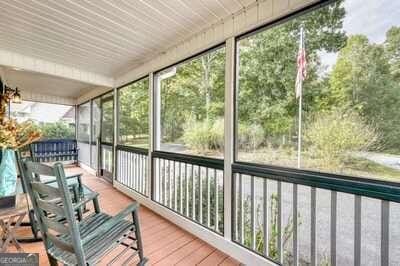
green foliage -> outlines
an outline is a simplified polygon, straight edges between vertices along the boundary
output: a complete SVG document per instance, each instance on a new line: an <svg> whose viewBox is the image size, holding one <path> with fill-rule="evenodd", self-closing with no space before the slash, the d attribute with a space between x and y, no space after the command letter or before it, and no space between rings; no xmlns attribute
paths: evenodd
<svg viewBox="0 0 400 266"><path fill-rule="evenodd" d="M225 66L225 49L221 48L211 52L177 66L175 75L167 79L161 80L161 117L163 140L165 142L178 142L182 137L184 133L185 127L190 121L214 121L224 115L224 86L225 82L224 78Z"/></svg>
<svg viewBox="0 0 400 266"><path fill-rule="evenodd" d="M75 137L75 130L74 126L68 125L67 123L63 122L56 122L54 123L45 123L39 126L37 126L41 129L43 136L42 134L42 139L74 139Z"/></svg>
<svg viewBox="0 0 400 266"><path fill-rule="evenodd" d="M256 149L260 147L264 140L265 134L263 129L260 125L254 124L246 125L248 124L239 124L238 144L240 149L251 151Z"/></svg>
<svg viewBox="0 0 400 266"><path fill-rule="evenodd" d="M334 109L331 111L317 114L306 126L305 135L305 141L307 142L309 154L317 160L324 169L336 170L341 168L346 161L348 156L354 155L355 152L366 151L374 145L378 139L378 135L375 128L365 123L358 113L352 110L344 111L340 109Z"/></svg>
<svg viewBox="0 0 400 266"><path fill-rule="evenodd" d="M384 45L385 49L390 65L390 69L392 74L396 79L398 81L400 81L400 27L392 27L386 34L386 40Z"/></svg>
<svg viewBox="0 0 400 266"><path fill-rule="evenodd" d="M184 133L182 137L185 144L190 148L195 151L200 152L205 152L218 149L222 151L224 142L224 128L223 119L217 119L214 123L206 121L189 122L185 127Z"/></svg>
<svg viewBox="0 0 400 266"><path fill-rule="evenodd" d="M365 120L376 125L377 129L382 136L380 142L383 149L399 150L400 142L398 135L400 128L400 117L396 115L400 101L400 85L394 74L393 65L395 61L395 55L387 55L388 51L392 51L389 45L394 40L387 40L385 45L371 44L365 36L361 35L357 35L349 38L345 47L340 51L337 62L332 71L330 79L330 93L327 99L329 106L345 106L357 111ZM398 28L393 28L386 34L390 37L395 33Z"/></svg>
<svg viewBox="0 0 400 266"><path fill-rule="evenodd" d="M144 78L119 90L119 102L120 100L119 109L119 142L122 144L148 144L149 125L148 121L149 105L149 98L148 89L149 87L148 78Z"/></svg>
<svg viewBox="0 0 400 266"><path fill-rule="evenodd" d="M303 106L308 109L315 109L318 104L318 97L323 88L320 84L317 73L320 64L318 52L323 51L335 52L344 46L346 37L342 29L342 22L345 10L341 5L342 0L302 17L291 20L281 25L274 27L245 39L239 41L239 72L238 109L239 121L262 126L267 135L273 137L294 132L295 119L297 112L297 104L294 87L297 69L296 60L297 56L300 25L304 25L306 33L307 58L308 62L308 76L303 89L303 100L308 103Z"/></svg>

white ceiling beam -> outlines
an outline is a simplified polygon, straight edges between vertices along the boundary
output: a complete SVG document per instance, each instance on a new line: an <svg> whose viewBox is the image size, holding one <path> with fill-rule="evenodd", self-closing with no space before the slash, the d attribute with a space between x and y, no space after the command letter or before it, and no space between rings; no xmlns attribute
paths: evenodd
<svg viewBox="0 0 400 266"><path fill-rule="evenodd" d="M36 58L0 49L0 65L13 68L22 69L28 71L50 75L54 76L78 81L90 84L99 86L112 87L114 86L114 79L111 77L95 73L72 67Z"/></svg>

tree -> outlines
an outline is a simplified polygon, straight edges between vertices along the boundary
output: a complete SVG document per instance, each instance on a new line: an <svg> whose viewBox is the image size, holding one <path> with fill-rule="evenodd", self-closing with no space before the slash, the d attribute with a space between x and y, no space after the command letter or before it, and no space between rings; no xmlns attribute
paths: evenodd
<svg viewBox="0 0 400 266"><path fill-rule="evenodd" d="M134 139L141 142L148 143L149 125L148 127L149 105L149 94L148 89L149 87L148 78L133 83L119 91L119 131L120 141L121 141L127 144L133 144Z"/></svg>
<svg viewBox="0 0 400 266"><path fill-rule="evenodd" d="M398 107L400 103L399 84L396 82L391 70L392 68L383 46L378 44L370 44L366 36L357 35L349 38L347 44L339 53L337 62L332 71L330 78L330 93L328 100L330 106L344 106L358 111L359 113L368 123L376 125L381 135L381 143L383 148L390 149L398 149L400 142L398 135L400 128L400 117L396 115Z"/></svg>
<svg viewBox="0 0 400 266"><path fill-rule="evenodd" d="M319 85L323 82L318 75L319 63L319 51L337 52L345 43L346 37L342 29L342 23L345 11L341 4L342 0L315 11L305 16L294 19L247 38L240 40L239 45L239 112L239 120L252 124L261 124L269 137L288 135L292 132L296 122L297 106L294 88L297 68L296 61L298 51L299 29L303 24L306 34L306 40L308 67L308 74L307 81L304 85L303 100L308 103L304 107L305 111L312 110L318 105L318 96L323 86Z"/></svg>
<svg viewBox="0 0 400 266"><path fill-rule="evenodd" d="M45 139L74 139L75 137L75 127L71 126L64 122L57 122L53 123L45 123L38 127L41 129L42 133L42 138Z"/></svg>
<svg viewBox="0 0 400 266"><path fill-rule="evenodd" d="M395 78L398 81L400 81L400 27L393 27L387 31L386 36L386 40L384 45L386 54L387 54L390 66L391 73Z"/></svg>
<svg viewBox="0 0 400 266"><path fill-rule="evenodd" d="M175 142L180 140L184 133L185 126L189 123L199 121L208 120L211 124L224 114L224 88L225 52L225 48L221 48L176 66L176 75L161 81L161 117L163 141L168 142Z"/></svg>

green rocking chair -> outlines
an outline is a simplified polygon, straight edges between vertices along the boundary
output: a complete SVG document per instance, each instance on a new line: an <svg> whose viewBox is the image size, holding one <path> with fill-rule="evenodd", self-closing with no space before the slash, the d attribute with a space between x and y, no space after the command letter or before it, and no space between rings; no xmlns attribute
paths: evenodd
<svg viewBox="0 0 400 266"><path fill-rule="evenodd" d="M38 217L39 224L47 254L51 265L57 265L57 262L67 265L94 265L113 249L120 245L124 246L121 252L108 263L110 264L124 258L123 264L127 263L139 256L139 261L138 265L144 265L148 260L144 257L139 224L138 211L139 204L133 203L115 216L111 216L102 212L96 212L84 218L80 222L75 215L75 210L81 207L79 203L73 204L62 164L58 163L52 167L35 162L24 162L28 175L27 190L33 205L36 217ZM55 176L58 184L58 188L53 186L35 181L34 176L41 176L39 175L51 176ZM126 258L121 257L129 251L133 252ZM131 215L133 222L124 218ZM61 199L62 206L59 205Z"/></svg>
<svg viewBox="0 0 400 266"><path fill-rule="evenodd" d="M99 212L98 199L98 193L91 191L83 186L82 181L81 174L76 174L66 177L68 186L73 197L73 201L76 203L82 201L88 202L92 200L94 207L94 211ZM22 189L24 193L28 192L26 188L27 186L27 171L25 162L29 161L33 161L31 157L22 157L21 153L19 150L15 152L19 175L21 180ZM30 206L29 213L28 211L30 223L29 224L32 230L33 236L32 241L37 240L42 240L39 236L39 227L35 218L34 214L34 210ZM32 178L36 181L44 183L53 186L57 186L57 182L56 178L52 176L48 176L44 178L39 176L36 176ZM83 211L86 210L86 203L83 207L76 210L79 220L82 220L83 215Z"/></svg>

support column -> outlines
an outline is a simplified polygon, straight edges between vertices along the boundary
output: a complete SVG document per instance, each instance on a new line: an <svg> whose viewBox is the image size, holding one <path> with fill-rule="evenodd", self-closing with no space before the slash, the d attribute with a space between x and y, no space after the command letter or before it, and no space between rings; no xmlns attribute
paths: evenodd
<svg viewBox="0 0 400 266"><path fill-rule="evenodd" d="M153 199L154 194L155 190L155 178L153 177L154 167L153 161L152 158L152 152L154 151L155 147L155 137L154 133L155 129L154 124L154 89L153 82L154 82L153 78L154 76L152 72L148 75L149 81L149 87L148 91L149 97L149 134L150 142L148 152L148 169L146 179L147 177L147 190L149 194L149 198Z"/></svg>
<svg viewBox="0 0 400 266"><path fill-rule="evenodd" d="M232 37L226 40L226 45L225 49L226 51L225 74L225 118L224 122L225 138L224 163L224 237L230 241L232 234L231 227L232 229L232 208L232 164L234 160L234 109L235 103L234 99L235 79L235 39Z"/></svg>
<svg viewBox="0 0 400 266"><path fill-rule="evenodd" d="M117 155L117 151L116 147L118 142L118 137L119 133L118 130L119 126L118 125L118 118L119 120L118 113L118 91L115 87L113 90L113 109L114 113L113 122L113 148L113 176L113 181L112 179L113 184L117 176L117 164L118 160Z"/></svg>

